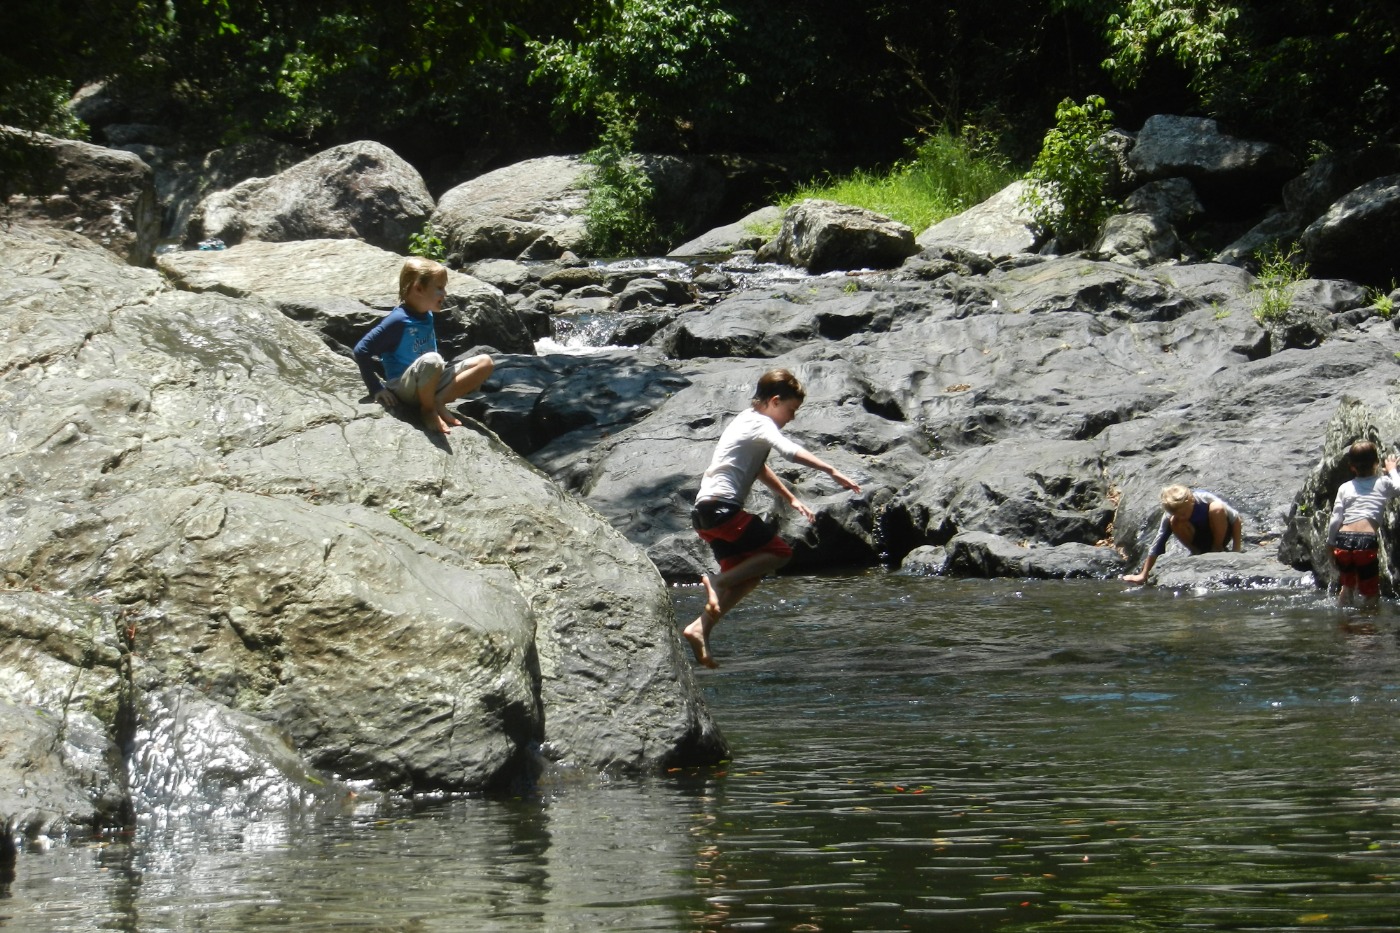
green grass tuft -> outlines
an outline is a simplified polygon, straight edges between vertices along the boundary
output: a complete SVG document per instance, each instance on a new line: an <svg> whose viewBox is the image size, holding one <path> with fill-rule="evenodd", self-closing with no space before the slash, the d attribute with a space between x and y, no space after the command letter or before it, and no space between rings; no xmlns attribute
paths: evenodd
<svg viewBox="0 0 1400 933"><path fill-rule="evenodd" d="M884 215L907 225L917 233L940 221L980 203L1020 177L986 136L969 129L958 136L943 128L920 143L912 158L895 166L887 174L859 170L849 175L803 185L781 200L782 208L807 198L822 199L864 208Z"/></svg>

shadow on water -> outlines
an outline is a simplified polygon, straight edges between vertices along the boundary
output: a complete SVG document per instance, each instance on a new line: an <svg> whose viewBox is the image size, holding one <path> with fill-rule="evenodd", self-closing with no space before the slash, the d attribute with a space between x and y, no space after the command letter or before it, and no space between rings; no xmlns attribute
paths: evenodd
<svg viewBox="0 0 1400 933"><path fill-rule="evenodd" d="M848 577L787 577L767 582L715 631L718 671L698 671L698 680L736 755L727 765L636 780L557 775L533 799L477 798L418 805L377 801L265 823L143 830L131 839L21 852L10 900L0 902L0 927L38 931L135 930L727 930L1400 929L1400 781L1394 763L1400 736L1400 613L1342 617L1316 593L1243 592L1196 595L1103 582L971 581L909 578L874 572ZM674 589L678 620L696 614L700 590Z"/></svg>

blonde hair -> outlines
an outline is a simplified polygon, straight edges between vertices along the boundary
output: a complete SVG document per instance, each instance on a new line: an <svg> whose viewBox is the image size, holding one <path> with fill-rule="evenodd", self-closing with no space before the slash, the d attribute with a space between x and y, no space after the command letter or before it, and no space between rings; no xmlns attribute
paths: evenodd
<svg viewBox="0 0 1400 933"><path fill-rule="evenodd" d="M1180 484L1174 484L1162 488L1160 499L1162 507L1166 512L1173 513L1182 507L1192 502L1194 497L1190 487Z"/></svg>
<svg viewBox="0 0 1400 933"><path fill-rule="evenodd" d="M448 269L438 262L414 255L406 260L401 270L399 278L399 301L406 300L410 289L416 284L425 284L440 280L445 287L448 275Z"/></svg>

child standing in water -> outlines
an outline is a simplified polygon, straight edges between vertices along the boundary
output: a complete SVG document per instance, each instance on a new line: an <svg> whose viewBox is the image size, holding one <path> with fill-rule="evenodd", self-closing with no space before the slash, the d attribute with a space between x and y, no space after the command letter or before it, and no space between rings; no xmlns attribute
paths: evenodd
<svg viewBox="0 0 1400 933"><path fill-rule="evenodd" d="M691 518L700 537L709 544L722 570L718 575L701 577L707 599L701 614L682 631L700 664L717 668L709 649L709 635L720 619L756 587L763 576L784 566L792 557L792 548L777 535L775 526L744 510L743 505L756 478L810 522L816 517L791 491L765 462L770 449L776 449L789 460L826 473L844 488L860 493L857 483L783 435L780 430L792 421L805 398L805 389L795 375L785 369L773 369L759 379L750 409L738 414L723 431L702 481Z"/></svg>
<svg viewBox="0 0 1400 933"><path fill-rule="evenodd" d="M1378 535L1386 502L1400 492L1400 475L1396 472L1398 461L1393 455L1386 459L1384 476L1377 475L1379 455L1373 442L1362 440L1354 443L1348 450L1347 459L1354 478L1338 489L1326 538L1339 572L1338 606L1342 608L1350 607L1358 590L1368 608L1376 607L1379 597Z"/></svg>

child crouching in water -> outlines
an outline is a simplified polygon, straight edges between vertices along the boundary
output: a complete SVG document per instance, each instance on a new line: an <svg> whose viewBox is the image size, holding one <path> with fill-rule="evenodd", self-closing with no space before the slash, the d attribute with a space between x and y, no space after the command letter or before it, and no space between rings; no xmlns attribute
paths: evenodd
<svg viewBox="0 0 1400 933"><path fill-rule="evenodd" d="M794 418L805 397L805 389L795 375L785 369L773 369L760 377L750 408L736 416L723 431L702 481L691 518L700 537L710 545L722 572L701 577L707 599L701 614L682 631L700 664L717 668L709 648L709 636L720 619L757 586L762 577L783 567L792 557L791 547L776 534L776 526L744 510L744 504L754 480L760 480L809 522L816 517L791 491L765 462L770 449L776 449L789 460L826 473L843 487L859 494L860 485L780 433Z"/></svg>
<svg viewBox="0 0 1400 933"><path fill-rule="evenodd" d="M1344 608L1351 606L1356 593L1360 592L1367 608L1376 607L1379 597L1379 531L1386 502L1400 492L1400 475L1396 472L1398 461L1393 455L1385 460L1386 474L1378 477L1379 455L1373 442L1356 441L1348 450L1347 459L1355 478L1338 489L1327 533L1327 542L1339 572L1338 606Z"/></svg>
<svg viewBox="0 0 1400 933"><path fill-rule="evenodd" d="M1242 548L1242 518L1236 509L1209 491L1174 483L1162 489L1160 499L1163 513L1158 532L1138 573L1122 575L1121 579L1132 584L1145 584L1157 559L1164 554L1171 537L1175 536L1192 554L1222 552L1230 545L1237 554Z"/></svg>

